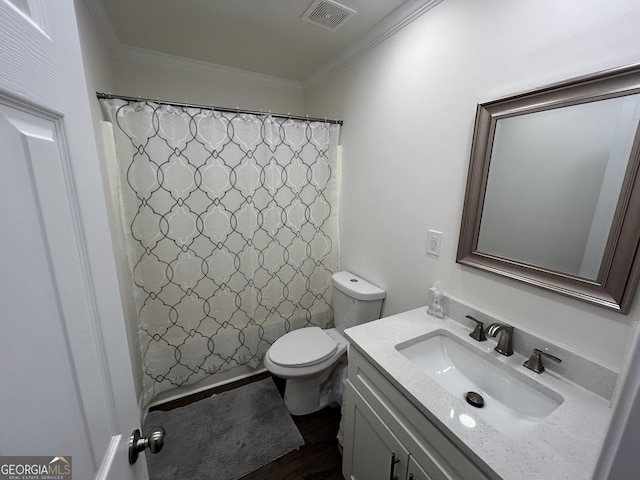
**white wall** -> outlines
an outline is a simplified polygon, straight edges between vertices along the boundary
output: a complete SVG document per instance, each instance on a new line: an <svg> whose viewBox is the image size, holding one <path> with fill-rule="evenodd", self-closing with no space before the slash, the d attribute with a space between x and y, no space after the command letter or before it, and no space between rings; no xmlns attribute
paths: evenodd
<svg viewBox="0 0 640 480"><path fill-rule="evenodd" d="M122 230L118 221L119 215L112 185L109 181L108 168L105 152L105 146L100 123L102 114L98 100L92 95L90 102L92 117L100 161L107 206L118 275L120 293L123 304L123 310L126 323L127 338L132 368L136 398L140 397L142 389L142 365L139 344L136 312L133 302L131 280L122 246ZM101 36L92 16L82 0L75 0L75 6L86 78L89 94L98 91L113 91L116 83L113 59L111 52Z"/></svg>
<svg viewBox="0 0 640 480"><path fill-rule="evenodd" d="M446 0L313 90L305 92L305 108L311 115L343 118L342 143L344 149L341 222L343 266L388 290L384 311L387 315L426 304L426 289L439 279L444 290L506 318L519 326L619 371L623 365L632 331L632 320L640 318L640 301L636 301L628 317L455 263L457 245L476 104L565 79L640 61L640 45L637 41L640 5L636 0L599 1L563 0L484 1ZM444 232L440 258L425 255L426 231L430 228Z"/></svg>
<svg viewBox="0 0 640 480"><path fill-rule="evenodd" d="M280 113L303 114L303 90L301 84L242 71L236 71L171 56L149 52L139 53L132 49L133 56L116 56L115 69L117 81L114 93L122 95L207 105Z"/></svg>

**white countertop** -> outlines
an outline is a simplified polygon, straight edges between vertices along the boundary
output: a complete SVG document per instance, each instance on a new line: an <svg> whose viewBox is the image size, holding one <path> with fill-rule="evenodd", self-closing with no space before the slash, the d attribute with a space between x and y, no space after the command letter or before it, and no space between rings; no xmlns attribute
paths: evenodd
<svg viewBox="0 0 640 480"><path fill-rule="evenodd" d="M455 443L462 442L504 480L586 480L591 478L610 419L611 409L607 400L549 371L537 374L521 366L526 359L517 353L507 358L494 351L495 339L480 343L468 337L470 330L461 324L449 318L439 319L427 315L425 307L406 312L347 329L345 333L354 347L366 357L390 382L404 394L413 405L429 417L433 414L446 428L444 432ZM525 376L555 391L564 398L564 402L539 424L518 438L508 438L477 415L477 411L463 400L452 395L413 363L395 349L397 344L431 333L443 328L475 348L488 353L504 364L513 368ZM467 427L458 420L461 413L470 416L475 420L475 428ZM451 414L453 408L457 415Z"/></svg>

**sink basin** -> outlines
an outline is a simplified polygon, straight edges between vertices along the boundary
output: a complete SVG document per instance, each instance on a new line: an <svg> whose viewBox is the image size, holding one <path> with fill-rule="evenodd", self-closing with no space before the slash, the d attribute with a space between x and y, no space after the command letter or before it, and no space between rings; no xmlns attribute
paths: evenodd
<svg viewBox="0 0 640 480"><path fill-rule="evenodd" d="M561 396L547 387L539 384L500 362L489 354L466 344L452 334L444 330L439 330L426 336L396 345L396 350L417 366L450 393L464 401L469 391L480 393L485 403L480 409L469 405L464 414L459 414L459 420L467 427L475 427L475 421L469 410L476 414L507 436L517 438L549 416L564 401ZM457 413L452 409L451 413L452 417Z"/></svg>

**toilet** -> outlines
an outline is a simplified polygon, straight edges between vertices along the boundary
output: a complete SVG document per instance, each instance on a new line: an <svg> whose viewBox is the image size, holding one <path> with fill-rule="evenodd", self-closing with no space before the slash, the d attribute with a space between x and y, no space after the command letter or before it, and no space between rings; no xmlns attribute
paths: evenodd
<svg viewBox="0 0 640 480"><path fill-rule="evenodd" d="M308 327L292 331L279 338L268 350L264 359L265 368L274 375L286 379L284 402L289 412L294 415L305 415L317 411L334 402L332 391L335 383L334 378L346 364L347 340L342 334L346 328L380 318L382 304L385 297L385 291L361 278L343 270L332 275L334 321L336 328L324 329L317 327Z"/></svg>

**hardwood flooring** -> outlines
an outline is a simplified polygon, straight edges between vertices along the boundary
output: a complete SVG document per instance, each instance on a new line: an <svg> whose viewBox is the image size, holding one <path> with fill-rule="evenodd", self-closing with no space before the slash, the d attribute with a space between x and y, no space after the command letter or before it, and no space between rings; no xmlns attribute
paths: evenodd
<svg viewBox="0 0 640 480"><path fill-rule="evenodd" d="M305 442L303 446L243 477L242 480L344 480L341 471L342 458L338 448L337 436L341 414L339 408L328 407L320 411L309 415L292 417ZM169 410L187 405L212 395L224 392L252 382L271 377L270 373L264 373L226 385L195 394L153 407L149 410ZM285 381L276 377L272 377L281 394L283 394Z"/></svg>

